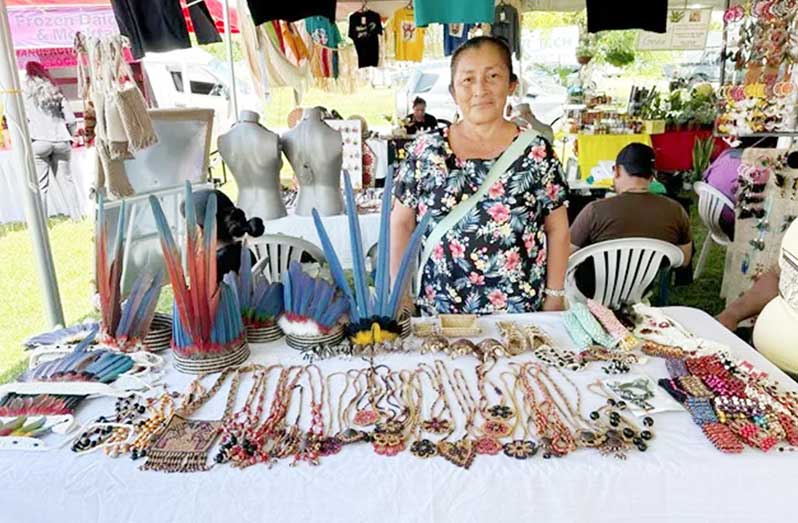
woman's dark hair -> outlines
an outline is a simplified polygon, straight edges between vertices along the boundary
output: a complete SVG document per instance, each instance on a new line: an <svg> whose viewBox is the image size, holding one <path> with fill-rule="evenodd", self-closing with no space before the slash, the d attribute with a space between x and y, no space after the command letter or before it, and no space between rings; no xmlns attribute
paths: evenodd
<svg viewBox="0 0 798 523"><path fill-rule="evenodd" d="M210 193L215 193L217 198L217 240L224 242L230 242L246 234L255 237L261 236L265 230L262 219L257 217L247 220L245 213L234 205L228 196L217 190L202 190L191 193L198 224L204 223L205 210ZM185 205L181 201L180 212L185 216Z"/></svg>
<svg viewBox="0 0 798 523"><path fill-rule="evenodd" d="M419 105L425 105L426 107L426 102L423 98L419 97L416 97L413 101L412 107L414 108Z"/></svg>
<svg viewBox="0 0 798 523"><path fill-rule="evenodd" d="M459 46L454 52L451 59L451 82L450 87L454 86L454 79L460 57L465 51L479 49L487 45L491 45L498 49L502 55L509 72L511 81L518 78L513 71L512 58L512 54L510 48L504 40L493 36L479 36L468 40Z"/></svg>

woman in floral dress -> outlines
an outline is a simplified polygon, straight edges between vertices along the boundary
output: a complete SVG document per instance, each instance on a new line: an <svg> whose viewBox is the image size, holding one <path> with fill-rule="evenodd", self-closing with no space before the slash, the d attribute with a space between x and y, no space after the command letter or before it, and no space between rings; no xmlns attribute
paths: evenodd
<svg viewBox="0 0 798 523"><path fill-rule="evenodd" d="M564 309L564 280L570 245L570 239L566 209L567 188L560 165L549 143L541 137L537 137L490 188L486 196L443 236L424 266L417 302L423 313L514 313ZM503 117L506 100L516 86L509 49L502 41L488 36L468 40L452 57L452 84L450 88L462 118L443 132L422 135L409 145L407 158L400 167L395 184L395 202L391 217L391 271L393 276L418 220L429 212L432 216L427 235L460 201L477 192L493 164L520 134L519 128Z"/></svg>

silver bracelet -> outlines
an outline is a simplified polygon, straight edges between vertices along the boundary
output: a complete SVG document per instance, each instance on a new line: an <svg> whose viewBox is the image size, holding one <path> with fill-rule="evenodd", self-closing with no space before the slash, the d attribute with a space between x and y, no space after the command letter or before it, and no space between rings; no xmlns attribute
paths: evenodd
<svg viewBox="0 0 798 523"><path fill-rule="evenodd" d="M565 289L557 289L545 288L543 293L547 296L560 298L561 297L565 297L566 294Z"/></svg>

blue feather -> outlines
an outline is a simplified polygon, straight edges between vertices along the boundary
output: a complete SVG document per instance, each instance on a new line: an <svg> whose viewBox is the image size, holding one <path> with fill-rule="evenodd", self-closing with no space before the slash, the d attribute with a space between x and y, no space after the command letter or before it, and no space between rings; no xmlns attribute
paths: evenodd
<svg viewBox="0 0 798 523"><path fill-rule="evenodd" d="M350 242L353 261L353 274L356 291L355 295L358 306L360 318L366 318L374 315L374 311L370 311L368 307L368 291L367 280L360 227L350 176L346 173L343 177L344 181L344 191L348 221L350 230Z"/></svg>
<svg viewBox="0 0 798 523"><path fill-rule="evenodd" d="M349 304L349 311L353 322L359 322L360 318L352 291L349 285L336 252L331 242L317 210L314 207L312 214L316 228L319 237L328 262L330 266L330 270L335 282L344 294Z"/></svg>
<svg viewBox="0 0 798 523"><path fill-rule="evenodd" d="M392 318L396 318L398 314L398 307L401 299L406 291L406 287L409 280L409 268L414 258L417 257L422 238L429 224L431 218L431 214L428 211L417 226L411 237L408 247L403 255L397 275L393 286L389 308ZM423 270L423 268L418 268L418 270Z"/></svg>
<svg viewBox="0 0 798 523"><path fill-rule="evenodd" d="M293 312L293 308L292 293L293 292L291 279L290 276L290 271L285 271L282 276L283 289L284 303L285 310L289 312Z"/></svg>
<svg viewBox="0 0 798 523"><path fill-rule="evenodd" d="M387 306L389 299L390 275L389 246L390 248L390 216L392 196L392 190L393 176L387 176L385 183L380 217L381 225L378 243L377 263L375 281L377 306L376 307L377 315L382 316L387 316Z"/></svg>

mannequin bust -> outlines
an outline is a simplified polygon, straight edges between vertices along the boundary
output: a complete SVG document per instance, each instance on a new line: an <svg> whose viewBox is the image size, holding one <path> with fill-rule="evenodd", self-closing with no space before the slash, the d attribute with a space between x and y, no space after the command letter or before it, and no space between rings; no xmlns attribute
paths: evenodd
<svg viewBox="0 0 798 523"><path fill-rule="evenodd" d="M322 109L317 107L304 110L302 121L282 136L283 149L296 174L299 185L299 192L295 212L299 216L309 216L314 206L322 216L343 214L343 200L340 186L343 149L342 134L328 126L322 119Z"/></svg>
<svg viewBox="0 0 798 523"><path fill-rule="evenodd" d="M779 287L779 295L768 303L760 314L756 322L753 334L754 346L769 360L783 370L794 375L798 375L798 305L798 220L795 220L784 235L782 242L779 263L780 268Z"/></svg>
<svg viewBox="0 0 798 523"><path fill-rule="evenodd" d="M218 137L218 149L225 163L229 166L239 188L237 206L250 216L268 220L284 217L287 213L282 198L282 192L279 178L282 162L279 136L259 124L259 115L252 111L244 110L240 112L239 119L228 132Z"/></svg>

